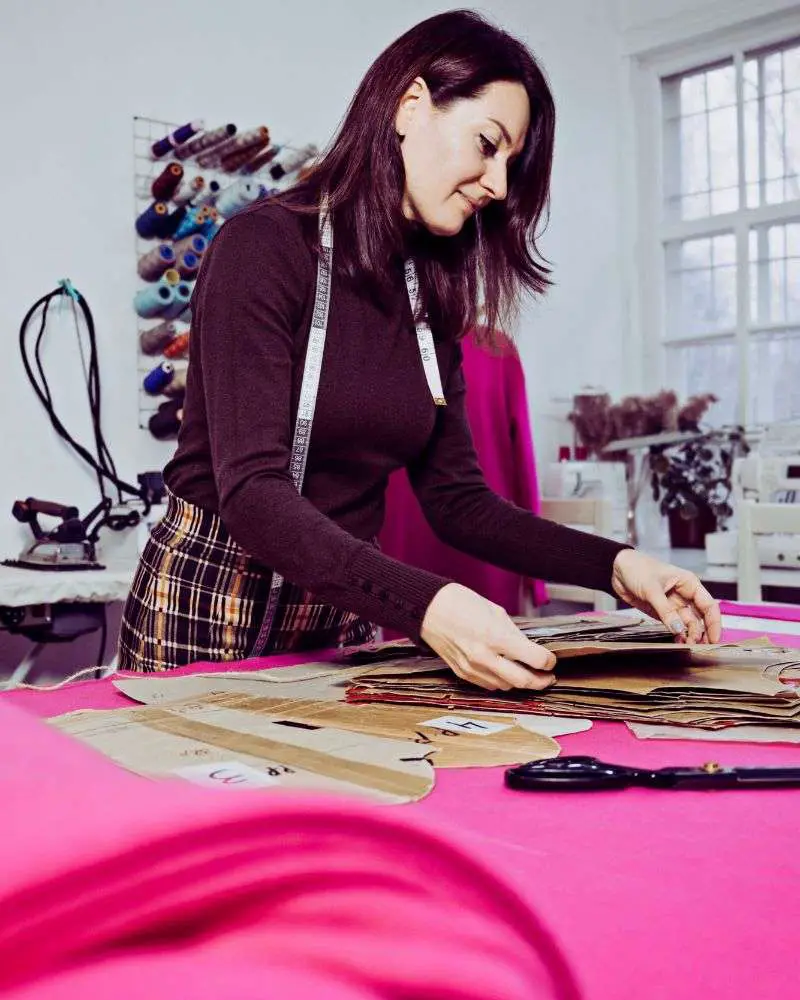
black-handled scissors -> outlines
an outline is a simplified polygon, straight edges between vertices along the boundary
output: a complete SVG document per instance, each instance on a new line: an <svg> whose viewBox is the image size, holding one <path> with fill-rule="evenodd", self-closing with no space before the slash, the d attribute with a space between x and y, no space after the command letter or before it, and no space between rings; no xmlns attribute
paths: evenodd
<svg viewBox="0 0 800 1000"><path fill-rule="evenodd" d="M677 790L686 789L744 789L790 787L800 787L800 767L754 768L724 768L712 761L699 767L669 767L651 770L606 763L590 756L570 756L533 762L506 769L505 784L511 789L539 791L567 791L617 789L635 786Z"/></svg>

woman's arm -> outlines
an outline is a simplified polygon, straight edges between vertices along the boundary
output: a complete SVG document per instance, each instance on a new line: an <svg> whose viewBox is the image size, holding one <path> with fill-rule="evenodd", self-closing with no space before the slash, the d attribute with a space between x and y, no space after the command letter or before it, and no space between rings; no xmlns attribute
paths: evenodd
<svg viewBox="0 0 800 1000"><path fill-rule="evenodd" d="M465 399L466 389L462 367L460 348L456 348L446 391L448 405L437 413L437 427L425 452L409 469L410 480L430 525L439 537L448 544L475 557L514 572L556 582L563 582L611 592L613 562L624 545L604 538L555 524L518 507L495 494L486 484L477 459L466 416Z"/></svg>

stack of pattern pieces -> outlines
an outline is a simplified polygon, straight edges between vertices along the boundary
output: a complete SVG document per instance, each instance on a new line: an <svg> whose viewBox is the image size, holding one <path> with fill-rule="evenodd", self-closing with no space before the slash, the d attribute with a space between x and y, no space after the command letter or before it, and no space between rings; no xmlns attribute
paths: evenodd
<svg viewBox="0 0 800 1000"><path fill-rule="evenodd" d="M607 617L592 632L579 621L537 619L538 629L526 627L530 637L551 649L558 658L556 685L546 691L488 692L461 681L437 658L417 655L388 658L354 680L347 693L348 701L430 705L446 711L500 711L689 726L718 730L737 725L800 726L800 661L797 650L777 648L766 640L715 646L688 646L641 639L651 625L631 623L630 617L616 629Z"/></svg>

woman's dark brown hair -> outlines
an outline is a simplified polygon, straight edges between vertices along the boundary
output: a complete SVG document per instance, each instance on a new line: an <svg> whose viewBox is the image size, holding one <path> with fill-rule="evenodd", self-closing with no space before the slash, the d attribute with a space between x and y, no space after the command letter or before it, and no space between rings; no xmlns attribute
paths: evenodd
<svg viewBox="0 0 800 1000"><path fill-rule="evenodd" d="M493 81L518 82L525 87L530 103L530 125L523 149L509 170L507 199L493 202L468 220L457 237L436 237L426 231L412 233L413 252L420 276L422 299L435 335L456 338L477 325L482 296L482 324L491 340L495 331L513 319L522 290L542 293L549 283L549 271L535 244L539 225L548 205L555 122L555 107L545 76L526 46L470 10L454 10L423 21L396 40L372 64L356 92L337 136L309 176L279 198L286 206L305 211L315 210L326 191L336 226L335 268L377 290L384 288L389 263L408 248L409 226L401 211L405 172L394 121L402 97L416 76L425 79L435 108L444 109L458 100L476 97Z"/></svg>

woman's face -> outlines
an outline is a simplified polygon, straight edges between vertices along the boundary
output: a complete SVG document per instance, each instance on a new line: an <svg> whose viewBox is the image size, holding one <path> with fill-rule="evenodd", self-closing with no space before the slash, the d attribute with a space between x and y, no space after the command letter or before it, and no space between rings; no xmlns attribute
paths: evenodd
<svg viewBox="0 0 800 1000"><path fill-rule="evenodd" d="M420 223L435 235L455 236L469 217L492 201L505 199L507 192L507 175L509 164L522 151L530 120L529 102L525 88L518 82L494 81L478 97L459 100L441 111L434 107L425 81L417 77L401 100L396 119L396 129L402 138L401 149L405 169L404 216Z"/></svg>

